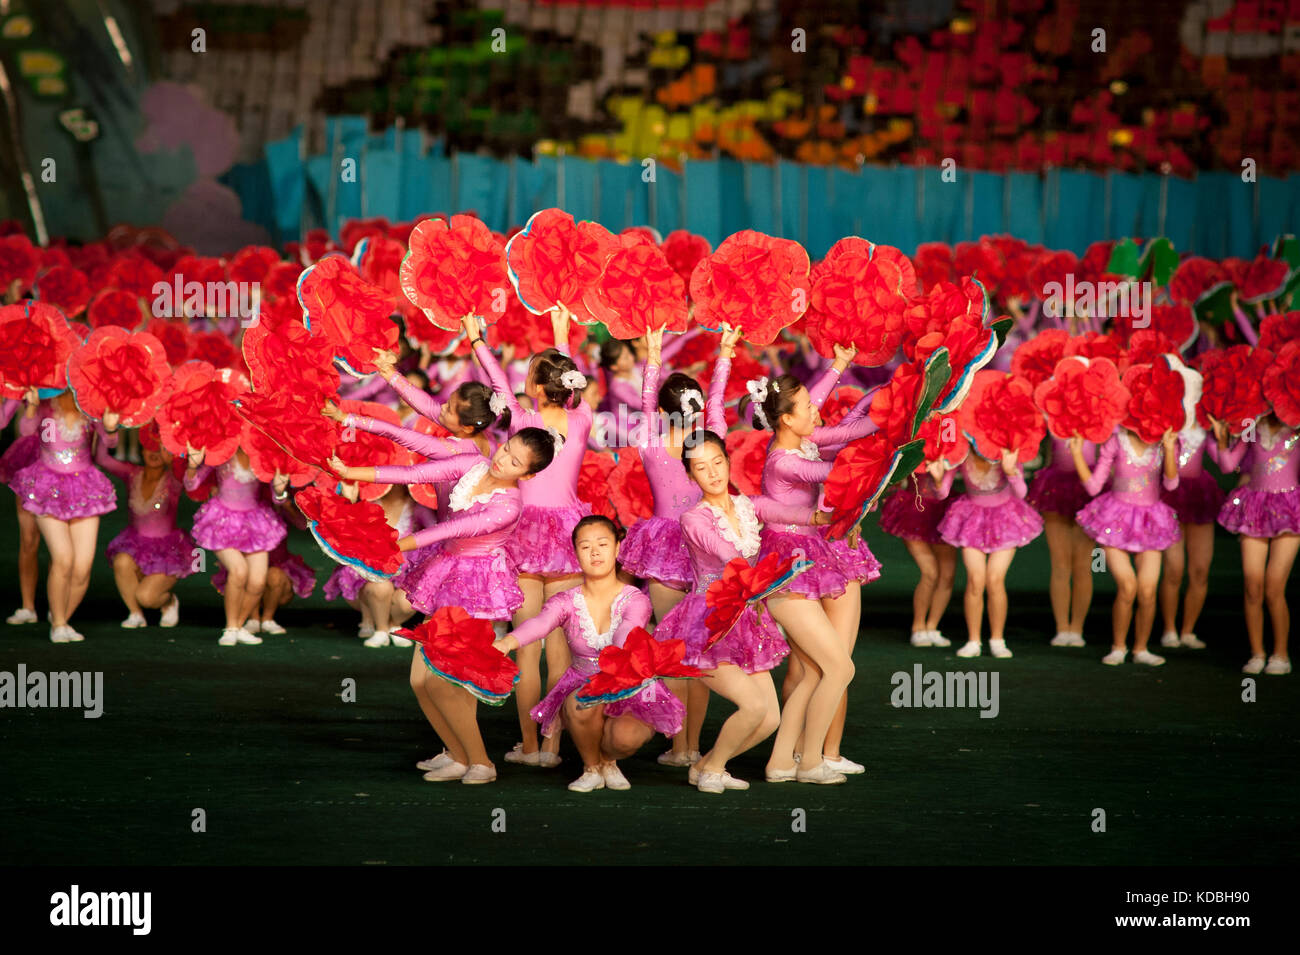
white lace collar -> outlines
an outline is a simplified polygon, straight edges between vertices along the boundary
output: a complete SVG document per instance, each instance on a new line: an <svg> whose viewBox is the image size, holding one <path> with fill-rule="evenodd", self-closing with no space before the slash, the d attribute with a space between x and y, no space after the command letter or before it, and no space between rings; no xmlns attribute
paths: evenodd
<svg viewBox="0 0 1300 955"><path fill-rule="evenodd" d="M738 553L748 559L757 555L760 547L760 524L752 503L746 495L736 495L731 498L736 511L736 516L739 526L738 535L727 515L721 508L703 501L700 502L712 512L720 535L734 547Z"/></svg>
<svg viewBox="0 0 1300 955"><path fill-rule="evenodd" d="M473 490L491 466L488 461L482 461L471 468L458 480L449 495L449 508L453 511L465 511L477 503L486 502L497 494L509 492L510 488L503 486L496 487L489 491L473 496Z"/></svg>
<svg viewBox="0 0 1300 955"><path fill-rule="evenodd" d="M1179 436L1179 468L1186 467L1192 458L1201 448L1207 437L1206 430L1197 426L1182 430Z"/></svg>
<svg viewBox="0 0 1300 955"><path fill-rule="evenodd" d="M1119 435L1119 439L1123 444L1124 450L1131 464L1141 467L1146 467L1152 464L1157 453L1162 446L1158 443L1149 444L1144 452L1140 455L1135 452L1128 430L1122 430Z"/></svg>
<svg viewBox="0 0 1300 955"><path fill-rule="evenodd" d="M786 449L791 453L797 454L800 457L810 461L821 461L820 449L810 438L802 438L799 449Z"/></svg>
<svg viewBox="0 0 1300 955"><path fill-rule="evenodd" d="M80 418L72 425L67 424L62 413L58 411L51 411L51 417L55 422L62 438L66 442L73 442L81 438L89 422L84 417Z"/></svg>
<svg viewBox="0 0 1300 955"><path fill-rule="evenodd" d="M1285 450L1289 451L1297 442L1297 437L1300 432L1284 425L1275 429L1263 421L1260 421L1257 428L1259 443L1264 450L1271 452L1275 451L1280 438L1290 433L1284 442Z"/></svg>
<svg viewBox="0 0 1300 955"><path fill-rule="evenodd" d="M573 600L579 628L585 641L591 649L598 651L613 644L614 635L621 625L625 604L633 588L625 587L612 601L610 609L610 626L604 633L597 633L595 624L582 591L582 585L573 588Z"/></svg>
<svg viewBox="0 0 1300 955"><path fill-rule="evenodd" d="M246 468L239 464L237 455L231 457L227 463L229 471L238 482L243 483L255 483L258 479L254 471L250 468Z"/></svg>

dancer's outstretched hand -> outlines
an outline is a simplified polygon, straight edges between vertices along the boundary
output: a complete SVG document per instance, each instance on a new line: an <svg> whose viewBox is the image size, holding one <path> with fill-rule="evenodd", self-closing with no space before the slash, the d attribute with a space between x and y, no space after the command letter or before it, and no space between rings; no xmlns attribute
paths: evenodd
<svg viewBox="0 0 1300 955"><path fill-rule="evenodd" d="M376 347L374 348L375 356L373 361L379 374L386 379L391 377L395 372L395 367L397 356L393 351Z"/></svg>
<svg viewBox="0 0 1300 955"><path fill-rule="evenodd" d="M321 410L321 414L328 419L341 423L344 421L347 416L341 410L333 401L327 399Z"/></svg>
<svg viewBox="0 0 1300 955"><path fill-rule="evenodd" d="M106 431L111 434L117 431L120 421L120 414L107 410L106 409L101 419Z"/></svg>
<svg viewBox="0 0 1300 955"><path fill-rule="evenodd" d="M743 329L739 327L734 328L727 328L724 332L721 339L721 344L720 357L727 359L731 359L734 355L736 347L742 335Z"/></svg>
<svg viewBox="0 0 1300 955"><path fill-rule="evenodd" d="M645 337L647 348L647 364L657 366L661 365L661 353L663 337L665 332L665 328L660 328L647 332Z"/></svg>
<svg viewBox="0 0 1300 955"><path fill-rule="evenodd" d="M1018 466L1018 456L1016 451L1008 449L1004 449L1001 458L1001 466L1003 471L1007 476L1011 476L1016 473Z"/></svg>
<svg viewBox="0 0 1300 955"><path fill-rule="evenodd" d="M202 464L205 453L203 449L195 449L187 443L186 448L186 459L187 467L191 470L195 470Z"/></svg>

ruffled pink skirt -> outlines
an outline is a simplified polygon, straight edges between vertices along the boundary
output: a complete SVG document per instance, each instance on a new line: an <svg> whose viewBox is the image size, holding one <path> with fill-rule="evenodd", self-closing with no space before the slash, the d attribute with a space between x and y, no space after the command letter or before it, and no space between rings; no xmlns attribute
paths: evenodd
<svg viewBox="0 0 1300 955"><path fill-rule="evenodd" d="M608 718L620 716L633 716L669 738L680 732L686 715L684 704L659 680L655 680L637 694L627 699L605 705L604 715ZM530 717L540 725L543 736L550 737L562 727L563 709L568 697L583 686L591 676L570 666L540 702L530 710Z"/></svg>
<svg viewBox="0 0 1300 955"><path fill-rule="evenodd" d="M178 528L163 536L148 536L140 534L134 527L128 527L109 542L106 549L106 556L111 561L120 553L129 554L144 575L164 574L179 578L189 577L194 571L195 545L188 533Z"/></svg>
<svg viewBox="0 0 1300 955"><path fill-rule="evenodd" d="M887 499L881 511L879 526L885 532L904 540L915 540L933 544L942 543L942 537L937 528L948 510L951 500L921 497L919 505L917 495L905 486Z"/></svg>
<svg viewBox="0 0 1300 955"><path fill-rule="evenodd" d="M1178 485L1172 492L1162 489L1161 500L1174 509L1180 522L1186 524L1213 524L1217 519L1227 496L1212 475L1204 471L1194 477L1180 477Z"/></svg>
<svg viewBox="0 0 1300 955"><path fill-rule="evenodd" d="M1162 551L1181 538L1181 530L1177 515L1170 506L1158 500L1148 505L1135 504L1119 500L1113 492L1104 492L1077 513L1077 521L1088 537L1104 547L1113 547L1132 553L1154 550Z"/></svg>
<svg viewBox="0 0 1300 955"><path fill-rule="evenodd" d="M316 573L304 560L300 555L286 552L283 557L278 558L274 553L269 565L278 569L285 573L289 580L294 594L303 599L310 597L314 590L316 582Z"/></svg>
<svg viewBox="0 0 1300 955"><path fill-rule="evenodd" d="M628 531L619 549L619 563L636 577L655 581L666 586L685 591L690 589L693 579L688 550L682 533L680 521L670 518L653 517L636 523Z"/></svg>
<svg viewBox="0 0 1300 955"><path fill-rule="evenodd" d="M0 483L11 484L18 471L35 462L39 456L39 443L38 434L19 436L14 442L0 457Z"/></svg>
<svg viewBox="0 0 1300 955"><path fill-rule="evenodd" d="M324 586L324 594L327 600L333 601L341 598L347 601L353 601L358 599L360 593L368 581L349 566L339 565L327 580Z"/></svg>
<svg viewBox="0 0 1300 955"><path fill-rule="evenodd" d="M589 505L551 508L528 506L523 508L514 532L506 546L507 552L518 573L552 577L564 576L579 573L580 569L572 541L572 532L579 520L590 513Z"/></svg>
<svg viewBox="0 0 1300 955"><path fill-rule="evenodd" d="M268 505L260 504L249 510L236 510L229 507L216 496L203 504L195 514L192 530L193 539L203 548L213 551L232 549L244 553L271 552L283 541L287 533L283 519Z"/></svg>
<svg viewBox="0 0 1300 955"><path fill-rule="evenodd" d="M57 472L48 467L39 459L18 471L10 485L25 509L38 516L51 516L64 521L110 513L116 508L116 492L108 478L94 466L71 472Z"/></svg>
<svg viewBox="0 0 1300 955"><path fill-rule="evenodd" d="M1256 538L1269 539L1285 534L1300 533L1300 487L1285 491L1270 492L1253 490L1246 486L1235 489L1229 493L1218 515L1218 522L1230 532Z"/></svg>
<svg viewBox="0 0 1300 955"><path fill-rule="evenodd" d="M1024 546L1042 533L1043 517L1023 500L1014 497L996 506L981 506L964 494L952 502L939 528L944 541L955 547L970 547L988 554L999 550Z"/></svg>
<svg viewBox="0 0 1300 955"><path fill-rule="evenodd" d="M1088 504L1092 499L1075 470L1064 470L1057 468L1049 467L1038 471L1032 478L1024 502L1041 514L1052 513L1074 519L1076 513Z"/></svg>
<svg viewBox="0 0 1300 955"><path fill-rule="evenodd" d="M845 593L850 583L865 584L879 579L882 567L862 539L855 550L844 541L829 541L818 534L806 534L780 530L765 525L760 535L761 545L760 558L776 552L782 560L795 558L813 561L813 566L792 581L783 593L787 592L809 598L838 597Z"/></svg>
<svg viewBox="0 0 1300 955"><path fill-rule="evenodd" d="M394 586L405 592L412 606L420 612L432 615L439 607L460 606L470 616L482 619L509 620L524 602L524 596L517 583L518 571L506 553L500 551L489 554L449 554L440 542L420 552L420 556L408 560L393 578Z"/></svg>
<svg viewBox="0 0 1300 955"><path fill-rule="evenodd" d="M734 665L747 673L765 672L774 668L789 654L789 648L779 629L764 606L759 612L748 608L728 634L708 649L703 648L709 634L705 622L708 612L705 593L692 592L676 605L655 631L656 640L681 639L687 647L683 662L706 671L725 663Z"/></svg>

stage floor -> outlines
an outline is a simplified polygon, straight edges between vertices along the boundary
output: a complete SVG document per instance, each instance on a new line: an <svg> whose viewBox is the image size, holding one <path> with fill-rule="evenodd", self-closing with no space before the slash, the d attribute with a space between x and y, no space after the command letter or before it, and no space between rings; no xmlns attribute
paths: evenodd
<svg viewBox="0 0 1300 955"><path fill-rule="evenodd" d="M0 671L102 670L104 715L86 720L79 709L0 709L0 864L783 864L1237 864L1294 862L1300 842L1294 817L1300 735L1300 677L1257 676L1257 702L1242 702L1246 643L1240 609L1241 580L1236 541L1221 533L1201 635L1207 651L1171 650L1164 668L1100 665L1109 640L1110 580L1101 573L1083 650L1054 648L1046 592L1047 550L1041 538L1017 556L1010 577L1009 660L955 658L962 635L960 584L943 625L953 649L914 649L906 643L915 570L900 542L875 530L866 538L885 565L884 578L866 588L844 753L869 767L842 787L762 783L768 742L733 762L732 772L754 783L750 791L705 796L685 784L685 771L657 766L662 738L622 765L633 789L579 795L564 788L582 769L569 740L557 770L516 767L499 758L519 738L513 699L501 708L480 707L481 724L500 777L490 786L424 783L413 764L439 749L406 683L410 650L365 648L355 636L356 615L344 605L297 599L277 616L290 632L259 647L217 647L221 600L203 575L181 582L182 627L126 631L107 561L97 562L90 593L74 621L88 639L76 645L51 645L46 626L0 627ZM892 675L920 663L927 670L998 671L1001 707L996 718L980 718L978 708L894 708ZM7 493L0 502L0 611L17 606L15 517ZM325 577L332 567L307 535L295 531L290 545ZM730 705L715 697L705 729L706 746ZM116 513L101 528L100 549L123 524ZM343 680L356 680L356 703L342 702ZM193 810L205 810L206 832L192 832ZM1105 811L1105 832L1094 832L1095 809Z"/></svg>

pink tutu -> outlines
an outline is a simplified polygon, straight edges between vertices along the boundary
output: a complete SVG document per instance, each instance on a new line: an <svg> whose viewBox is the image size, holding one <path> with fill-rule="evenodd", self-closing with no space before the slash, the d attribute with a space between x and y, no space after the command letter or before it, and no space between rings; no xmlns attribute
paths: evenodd
<svg viewBox="0 0 1300 955"><path fill-rule="evenodd" d="M550 738L558 730L562 728L562 720L564 703L571 694L586 683L592 674L582 672L571 666L562 675L555 685L530 711L530 717L539 724L543 736Z"/></svg>
<svg viewBox="0 0 1300 955"><path fill-rule="evenodd" d="M554 577L579 573L580 569L571 539L572 531L581 518L590 514L590 507L585 504L578 506L550 508L533 506L524 507L514 532L506 546L507 552L518 573Z"/></svg>
<svg viewBox="0 0 1300 955"><path fill-rule="evenodd" d="M509 620L524 602L524 596L517 584L518 572L506 553L500 551L488 554L449 554L439 542L409 558L393 579L394 586L405 592L412 606L421 613L432 614L442 606L461 606L471 617L495 620Z"/></svg>
<svg viewBox="0 0 1300 955"><path fill-rule="evenodd" d="M916 540L932 544L943 543L938 527L948 509L950 501L935 498L921 497L919 505L916 494L906 486L887 499L881 511L879 525L882 530L891 535L906 540Z"/></svg>
<svg viewBox="0 0 1300 955"><path fill-rule="evenodd" d="M679 521L669 518L652 517L635 523L629 530L619 549L619 564L637 577L655 581L666 586L685 591L690 588L693 578L688 552Z"/></svg>
<svg viewBox="0 0 1300 955"><path fill-rule="evenodd" d="M687 646L683 662L707 671L725 663L734 665L747 673L770 671L789 654L788 645L764 606L759 613L752 608L746 610L732 630L710 648L703 649L709 635L705 622L708 612L705 593L692 592L676 605L656 630L655 639L681 639ZM813 573L815 568L804 573Z"/></svg>
<svg viewBox="0 0 1300 955"><path fill-rule="evenodd" d="M860 540L857 549L850 548L845 541L828 541L816 532L801 533L764 526L760 534L761 544L760 558L776 552L782 560L794 558L812 560L813 566L794 580L786 589L790 593L812 598L837 597L845 593L849 582L865 584L880 578L881 566L864 541Z"/></svg>
<svg viewBox="0 0 1300 955"><path fill-rule="evenodd" d="M39 444L38 435L32 434L18 437L15 441L0 457L0 483L10 484L18 472L36 461L39 456Z"/></svg>
<svg viewBox="0 0 1300 955"><path fill-rule="evenodd" d="M315 571L306 563L300 555L289 552L284 542L270 555L270 566L278 569L285 573L290 582L294 594L303 599L310 597L315 589L316 577Z"/></svg>
<svg viewBox="0 0 1300 955"><path fill-rule="evenodd" d="M287 532L283 519L268 505L260 504L249 510L235 510L229 507L216 496L203 504L196 513L192 527L193 539L203 548L213 551L232 549L244 553L270 552L284 540Z"/></svg>
<svg viewBox="0 0 1300 955"><path fill-rule="evenodd" d="M1272 492L1252 490L1248 485L1235 489L1229 493L1218 515L1218 523L1230 532L1256 538L1269 539L1284 534L1300 533L1300 488Z"/></svg>
<svg viewBox="0 0 1300 955"><path fill-rule="evenodd" d="M1173 491L1162 490L1161 500L1173 508L1180 522L1186 524L1214 524L1227 496L1210 473L1204 471L1194 477L1180 477L1178 485Z"/></svg>
<svg viewBox="0 0 1300 955"><path fill-rule="evenodd" d="M1002 549L1024 546L1041 534L1043 527L1042 517L1023 500L1015 497L995 506L981 506L965 494L953 501L939 527L943 540L954 547L970 547L988 554Z"/></svg>
<svg viewBox="0 0 1300 955"><path fill-rule="evenodd" d="M604 711L605 717L610 719L622 716L631 716L670 738L681 731L686 715L685 706L662 681L657 679L628 699L606 704Z"/></svg>
<svg viewBox="0 0 1300 955"><path fill-rule="evenodd" d="M1119 500L1113 492L1103 492L1075 515L1079 525L1092 540L1105 547L1114 547L1133 553L1152 550L1162 551L1181 538L1181 531L1177 515L1170 506L1160 501L1147 505L1134 504Z"/></svg>
<svg viewBox="0 0 1300 955"><path fill-rule="evenodd" d="M360 593L368 581L364 578L351 567L340 564L334 571L324 584L324 594L327 600L333 601L341 598L347 601L353 601L358 599Z"/></svg>
<svg viewBox="0 0 1300 955"><path fill-rule="evenodd" d="M102 515L113 511L116 506L116 492L108 478L94 466L71 472L56 472L38 460L18 471L11 483L12 488L21 501L24 509L38 516L47 515L66 521L78 518Z"/></svg>
<svg viewBox="0 0 1300 955"><path fill-rule="evenodd" d="M1076 513L1087 505L1092 499L1075 470L1066 470L1049 467L1040 470L1034 475L1024 501L1040 514L1053 513L1073 519Z"/></svg>
<svg viewBox="0 0 1300 955"><path fill-rule="evenodd" d="M157 537L142 535L133 527L128 527L108 543L105 556L111 561L120 553L129 554L144 575L164 574L179 578L189 577L194 571L195 544L187 533L178 528L165 535Z"/></svg>

